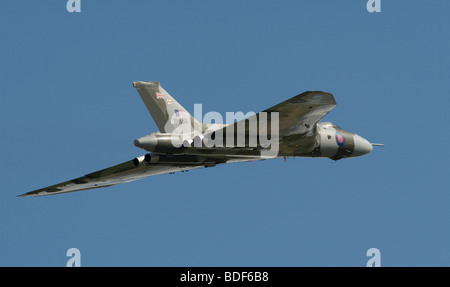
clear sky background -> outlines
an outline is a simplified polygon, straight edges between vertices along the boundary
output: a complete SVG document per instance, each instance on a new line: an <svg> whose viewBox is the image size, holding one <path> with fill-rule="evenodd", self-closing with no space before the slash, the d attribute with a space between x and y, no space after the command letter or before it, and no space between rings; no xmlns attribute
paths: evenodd
<svg viewBox="0 0 450 287"><path fill-rule="evenodd" d="M366 0L342 1L94 1L81 0L81 13L67 13L65 0L31 1L0 1L0 266L66 266L68 248L80 249L82 266L366 266L367 250L374 247L381 251L381 266L450 266L449 110L450 102L450 0L381 1L382 12L370 14L366 9ZM321 90L333 93L339 105L322 120L333 122L374 142L387 144L364 157L338 161L304 158L233 164L169 175L156 176L113 187L38 198L17 198L19 194L74 178L146 154L133 145L133 140L158 129L131 83L136 80L161 82L164 88L192 113L194 103L203 103L203 111L232 112L261 111L307 90Z"/></svg>

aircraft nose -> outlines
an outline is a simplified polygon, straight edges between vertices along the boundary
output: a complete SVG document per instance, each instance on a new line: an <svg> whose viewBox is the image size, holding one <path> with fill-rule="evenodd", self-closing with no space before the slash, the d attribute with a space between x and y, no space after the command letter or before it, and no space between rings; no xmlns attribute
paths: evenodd
<svg viewBox="0 0 450 287"><path fill-rule="evenodd" d="M373 148L372 144L365 139L358 135L354 135L354 141L355 145L354 150L352 154L352 156L361 156L367 154L371 152Z"/></svg>

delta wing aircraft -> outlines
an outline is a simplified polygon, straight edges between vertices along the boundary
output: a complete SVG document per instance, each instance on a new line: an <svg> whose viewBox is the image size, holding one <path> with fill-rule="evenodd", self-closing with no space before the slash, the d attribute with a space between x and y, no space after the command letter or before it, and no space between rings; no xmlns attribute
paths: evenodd
<svg viewBox="0 0 450 287"><path fill-rule="evenodd" d="M190 114L172 97L162 87L159 82L146 82L138 81L133 84L160 130L133 141L136 146L150 152L125 162L78 178L26 193L19 196L43 196L105 187L133 181L149 176L215 166L220 164L277 158L298 157L323 157L335 160L361 156L371 152L375 145L358 135L344 130L330 122L318 122L337 105L332 94L320 91L307 91L263 111L231 124L213 124L201 123Z"/></svg>

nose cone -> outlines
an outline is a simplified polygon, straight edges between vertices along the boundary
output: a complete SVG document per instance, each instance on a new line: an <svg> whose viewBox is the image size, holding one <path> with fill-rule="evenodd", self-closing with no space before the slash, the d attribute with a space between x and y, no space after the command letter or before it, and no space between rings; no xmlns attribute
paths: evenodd
<svg viewBox="0 0 450 287"><path fill-rule="evenodd" d="M354 150L352 154L352 156L361 156L367 154L371 152L373 148L372 144L365 139L358 135L354 135L354 141L355 145Z"/></svg>

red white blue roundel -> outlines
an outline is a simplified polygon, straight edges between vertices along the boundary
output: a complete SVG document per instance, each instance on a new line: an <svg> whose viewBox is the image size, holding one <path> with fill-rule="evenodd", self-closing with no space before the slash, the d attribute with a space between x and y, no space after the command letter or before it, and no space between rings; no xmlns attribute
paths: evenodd
<svg viewBox="0 0 450 287"><path fill-rule="evenodd" d="M341 132L336 132L335 138L336 140L336 144L337 142L338 146L342 146L344 145L346 140L344 136Z"/></svg>

